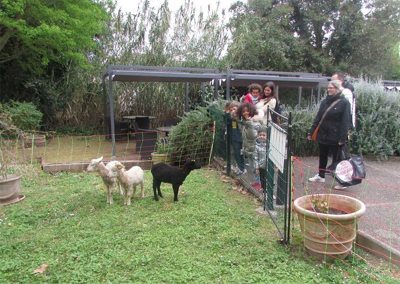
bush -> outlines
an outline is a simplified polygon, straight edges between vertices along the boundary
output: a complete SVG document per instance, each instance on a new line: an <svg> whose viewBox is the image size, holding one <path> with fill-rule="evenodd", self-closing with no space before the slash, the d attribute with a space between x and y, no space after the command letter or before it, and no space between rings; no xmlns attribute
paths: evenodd
<svg viewBox="0 0 400 284"><path fill-rule="evenodd" d="M194 159L202 164L207 164L211 148L213 135L213 120L209 112L209 108L212 106L203 107L201 106L192 111L188 112L184 114L180 123L173 127L169 135L169 142L172 148L172 160L180 164L183 164L187 158Z"/></svg>
<svg viewBox="0 0 400 284"><path fill-rule="evenodd" d="M4 110L8 115L15 126L20 129L25 131L34 130L38 130L40 126L42 119L43 115L36 107L33 103L12 101L9 103L4 105Z"/></svg>
<svg viewBox="0 0 400 284"><path fill-rule="evenodd" d="M294 155L299 156L305 156L318 155L318 147L316 142L306 140L307 133L310 128L319 108L319 103L317 105L303 109L295 108L289 107L291 106L286 106L285 111L283 115L287 116L290 111L292 114L292 151Z"/></svg>
<svg viewBox="0 0 400 284"><path fill-rule="evenodd" d="M371 154L379 158L385 158L388 156L400 153L400 119L398 114L400 113L400 97L398 93L385 91L382 85L378 82L368 82L364 80L359 80L355 85L355 92L357 96L357 130L354 134L355 143L353 143L353 150L365 154Z"/></svg>

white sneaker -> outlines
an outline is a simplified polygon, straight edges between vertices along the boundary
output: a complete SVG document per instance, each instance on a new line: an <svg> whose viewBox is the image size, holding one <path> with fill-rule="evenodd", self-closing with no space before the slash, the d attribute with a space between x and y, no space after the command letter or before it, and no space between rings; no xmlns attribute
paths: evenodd
<svg viewBox="0 0 400 284"><path fill-rule="evenodd" d="M242 171L241 172L240 168L236 174L238 176L240 176L247 173L247 170L245 169Z"/></svg>
<svg viewBox="0 0 400 284"><path fill-rule="evenodd" d="M338 190L342 190L347 188L347 187L339 185L335 185L334 188L334 189Z"/></svg>
<svg viewBox="0 0 400 284"><path fill-rule="evenodd" d="M316 174L314 177L307 179L311 182L319 182L323 183L325 182L325 178L320 177L319 174Z"/></svg>

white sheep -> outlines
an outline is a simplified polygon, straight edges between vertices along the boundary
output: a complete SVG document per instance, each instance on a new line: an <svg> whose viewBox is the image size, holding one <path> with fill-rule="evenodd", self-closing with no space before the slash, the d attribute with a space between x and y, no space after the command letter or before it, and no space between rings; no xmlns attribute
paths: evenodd
<svg viewBox="0 0 400 284"><path fill-rule="evenodd" d="M134 194L136 190L136 186L139 185L141 186L141 197L144 198L144 171L138 166L134 166L128 170L125 170L125 166L119 162L115 162L115 168L117 173L117 177L119 181L122 186L124 194L124 205L131 205L131 198Z"/></svg>
<svg viewBox="0 0 400 284"><path fill-rule="evenodd" d="M101 157L96 159L92 159L90 163L87 168L87 171L91 172L96 171L98 171L103 181L106 186L107 192L107 203L109 204L113 204L112 191L116 184L117 184L120 190L121 195L123 194L122 190L118 181L116 171L114 170L116 165L117 161L111 161L105 165L102 161L103 157Z"/></svg>

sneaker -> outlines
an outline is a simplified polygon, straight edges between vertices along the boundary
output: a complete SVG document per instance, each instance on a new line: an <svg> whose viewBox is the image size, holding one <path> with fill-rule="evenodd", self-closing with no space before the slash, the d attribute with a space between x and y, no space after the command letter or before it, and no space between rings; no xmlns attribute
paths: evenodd
<svg viewBox="0 0 400 284"><path fill-rule="evenodd" d="M316 174L314 177L307 179L311 182L319 182L323 183L325 182L325 178L320 177L319 174Z"/></svg>
<svg viewBox="0 0 400 284"><path fill-rule="evenodd" d="M240 176L247 173L247 171L245 168L243 171L239 169L236 174L238 176Z"/></svg>
<svg viewBox="0 0 400 284"><path fill-rule="evenodd" d="M339 185L335 185L334 188L334 189L338 190L342 190L347 188L347 187Z"/></svg>

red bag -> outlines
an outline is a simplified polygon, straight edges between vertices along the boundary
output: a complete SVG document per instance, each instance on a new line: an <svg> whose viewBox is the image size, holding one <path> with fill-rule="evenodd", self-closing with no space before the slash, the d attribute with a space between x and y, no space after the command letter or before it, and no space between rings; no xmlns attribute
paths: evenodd
<svg viewBox="0 0 400 284"><path fill-rule="evenodd" d="M337 99L339 100L334 101L325 111L320 120L317 126L313 132L311 136L311 140L313 141L317 141L318 131L319 133L320 126L326 115L329 111L331 109L340 101L341 101L341 99Z"/></svg>
<svg viewBox="0 0 400 284"><path fill-rule="evenodd" d="M313 141L317 141L318 131L319 133L319 128L320 126L318 125L313 132L311 136L311 140Z"/></svg>

